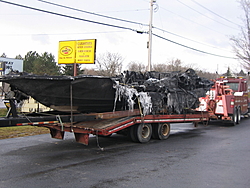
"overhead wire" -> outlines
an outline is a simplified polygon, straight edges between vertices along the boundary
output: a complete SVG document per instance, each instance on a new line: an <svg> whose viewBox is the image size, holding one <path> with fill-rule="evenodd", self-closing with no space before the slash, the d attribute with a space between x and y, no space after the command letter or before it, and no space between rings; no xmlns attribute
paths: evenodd
<svg viewBox="0 0 250 188"><path fill-rule="evenodd" d="M68 9L76 11L85 13L90 14L97 16L98 16L111 19L119 21L121 21L134 24L142 25L144 26L148 26L148 24L145 24L141 23L128 20L126 20L122 19L109 16L104 15L91 12L83 10L78 9L71 7L63 5L50 2L42 0L38 0L38 1L52 5Z"/></svg>
<svg viewBox="0 0 250 188"><path fill-rule="evenodd" d="M206 10L219 17L222 19L223 19L229 22L230 23L231 23L237 26L242 27L240 25L222 16L211 10L199 3L194 0L190 0L200 6Z"/></svg>
<svg viewBox="0 0 250 188"><path fill-rule="evenodd" d="M7 36L23 36L38 35L75 35L90 34L98 34L107 33L126 32L124 31L118 30L116 31L97 31L89 32L73 33L37 33L23 34L19 33L17 34L2 34L0 35Z"/></svg>
<svg viewBox="0 0 250 188"><path fill-rule="evenodd" d="M165 8L161 7L161 9L165 11L170 12L170 13L180 17L181 18L193 23L194 23L205 28L217 33L221 34L222 35L226 35L223 33L208 27L199 23L192 21L194 20L188 19L185 17L175 13Z"/></svg>
<svg viewBox="0 0 250 188"><path fill-rule="evenodd" d="M144 24L132 21L130 21L122 19L112 17L101 14L98 14L91 12L78 9L63 5L49 2L44 0L38 0L38 1L49 4L60 7L77 11L82 12L89 14L90 14L103 17L116 20L135 24L140 24L146 26L148 26L148 24ZM190 41L204 45L214 48L221 49L216 47L209 45L207 45L203 43L195 41L191 39L186 38L176 34L170 32L156 27L154 27L154 28L170 34L177 36Z"/></svg>
<svg viewBox="0 0 250 188"><path fill-rule="evenodd" d="M207 44L197 41L194 40L183 36L177 34L172 32L167 31L163 29L156 27L153 26L153 28L161 31L165 33L167 33L178 37L182 38L186 40L188 40L192 42L206 46L213 48L214 48L224 51L229 51L227 50L226 50L219 48L218 47Z"/></svg>
<svg viewBox="0 0 250 188"><path fill-rule="evenodd" d="M194 11L207 18L220 24L228 27L236 30L240 30L237 28L235 28L221 22L219 22L219 21L212 18L204 14L199 11L198 11L195 9L191 7L179 0L176 0L176 1L185 6Z"/></svg>
<svg viewBox="0 0 250 188"><path fill-rule="evenodd" d="M211 53L204 51L193 48L186 45L181 44L172 40L165 38L156 34L153 33L151 34L159 38L175 44L181 46L192 50L195 51L205 54L206 54L219 57L231 59L236 59L238 58L232 57L224 56L212 53Z"/></svg>
<svg viewBox="0 0 250 188"><path fill-rule="evenodd" d="M106 13L109 12L107 13L113 12L111 13L116 12L120 12L118 13L125 12L130 12L134 11L132 12L141 11L148 11L151 9L147 8L149 9L141 9L127 10L123 10L109 11L101 11L101 13ZM100 13L100 12L99 11L99 13Z"/></svg>
<svg viewBox="0 0 250 188"><path fill-rule="evenodd" d="M124 29L134 31L141 33L145 33L142 31L138 31L134 29L126 27L114 25L113 24L109 24L101 22L93 21L94 20L89 20L81 18L78 18L76 17L63 14L49 11L45 10L32 7L24 5L19 4L6 1L2 0L0 0L0 2L1 2L9 4L16 6L33 10L46 13L55 15L64 17L78 20L92 23L106 26L113 27L121 29Z"/></svg>
<svg viewBox="0 0 250 188"><path fill-rule="evenodd" d="M1 2L17 6L24 8L25 8L29 9L46 13L55 15L64 17L78 20L83 21L89 22L91 23L98 24L111 27L115 27L116 28L128 30L135 31L138 33L142 34L143 33L147 33L149 32L138 31L131 28L120 26L104 23L91 20L84 19L75 17L62 14L49 11L36 8L24 5L19 4L6 1L2 0L0 0L0 2ZM233 59L237 59L236 58L224 56L207 52L205 51L199 50L179 43L163 37L153 33L153 35L159 38L170 42L186 48L199 52L206 54L215 56L220 57Z"/></svg>

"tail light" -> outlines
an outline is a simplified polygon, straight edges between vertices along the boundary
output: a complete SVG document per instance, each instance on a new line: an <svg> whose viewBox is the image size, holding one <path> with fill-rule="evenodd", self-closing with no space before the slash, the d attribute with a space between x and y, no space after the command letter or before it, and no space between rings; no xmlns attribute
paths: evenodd
<svg viewBox="0 0 250 188"><path fill-rule="evenodd" d="M234 102L235 102L234 98L231 98L230 105L231 108L234 108Z"/></svg>

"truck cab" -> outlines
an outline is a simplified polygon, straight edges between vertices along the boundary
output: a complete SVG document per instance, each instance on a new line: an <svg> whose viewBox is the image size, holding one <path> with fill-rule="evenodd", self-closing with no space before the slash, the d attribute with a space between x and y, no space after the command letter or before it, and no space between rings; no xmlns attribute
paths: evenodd
<svg viewBox="0 0 250 188"><path fill-rule="evenodd" d="M233 77L222 77L215 80L221 81L232 90L233 97L231 101L232 106L234 106L234 108L237 108L240 114L243 115L248 113L248 103L249 105L248 92L247 79L240 77L235 78ZM231 109L231 113L233 113Z"/></svg>

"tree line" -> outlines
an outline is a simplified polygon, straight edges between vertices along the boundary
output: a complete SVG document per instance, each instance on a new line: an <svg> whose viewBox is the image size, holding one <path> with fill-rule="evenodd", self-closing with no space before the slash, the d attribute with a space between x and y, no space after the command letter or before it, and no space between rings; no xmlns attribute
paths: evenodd
<svg viewBox="0 0 250 188"><path fill-rule="evenodd" d="M40 54L35 51L29 51L23 59L20 55L16 55L16 59L22 59L23 61L23 71L25 72L32 73L38 75L73 75L73 65L58 65L55 60L55 56L50 53L46 52ZM112 76L120 75L122 71L124 58L118 53L107 52L99 55L96 60L95 68L89 69L85 68L81 68L79 64L77 64L77 75L84 74L89 75ZM183 72L189 68L193 68L199 76L205 77L209 79L213 79L217 77L217 74L211 73L196 69L190 65L185 65L178 59L172 60L168 62L160 64L152 64L152 71L160 72L181 71ZM145 64L138 62L132 61L127 65L127 70L131 71L142 72L146 72L146 68ZM4 52L1 57L7 57Z"/></svg>

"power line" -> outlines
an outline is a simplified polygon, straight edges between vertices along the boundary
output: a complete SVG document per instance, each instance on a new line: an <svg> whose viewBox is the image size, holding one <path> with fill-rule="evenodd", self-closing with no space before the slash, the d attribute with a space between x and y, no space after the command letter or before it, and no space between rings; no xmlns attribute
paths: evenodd
<svg viewBox="0 0 250 188"><path fill-rule="evenodd" d="M204 51L193 48L182 44L176 42L163 37L155 34L153 32L153 35L159 38L175 44L189 49L202 53L209 55L220 57L225 58L232 59L236 59L238 58L224 56L212 53L211 53Z"/></svg>
<svg viewBox="0 0 250 188"><path fill-rule="evenodd" d="M138 24L146 26L148 26L147 24L137 23L139 22L130 21L122 19L112 17L108 16L95 13L91 12L78 9L67 6L54 3L49 2L44 0L38 0L38 1L49 4L56 6L61 7L72 10L94 15L107 18L116 20L121 21L127 22L129 23ZM186 38L181 36L167 31L156 27L154 27L154 28L170 34L180 37L193 42L208 46L210 47L219 49L219 48L209 45L207 45L203 43L195 41L191 39Z"/></svg>
<svg viewBox="0 0 250 188"><path fill-rule="evenodd" d="M142 31L138 31L131 28L120 26L104 23L91 20L84 19L75 17L62 14L49 11L36 8L32 7L19 4L6 1L0 0L0 2L1 2L9 4L16 6L33 10L46 13L55 15L64 17L78 20L92 23L106 26L113 27L117 28L122 29L128 30L135 31L138 33L146 33Z"/></svg>
<svg viewBox="0 0 250 188"><path fill-rule="evenodd" d="M109 16L104 15L91 12L78 9L67 6L54 3L42 0L38 0L38 1L49 4L60 7L76 11L85 13L90 14L97 16L98 16L111 19L119 21L123 21L124 22L136 24L141 25L148 26L148 24L145 24L137 22L126 20L118 18L116 18Z"/></svg>
<svg viewBox="0 0 250 188"><path fill-rule="evenodd" d="M163 29L156 27L152 27L163 32L165 32L172 35L185 39L196 43L199 44L213 48L220 49L218 50L229 51L227 50L226 50L219 48L215 46L210 45L200 42L196 41L192 39L190 39L186 37L176 34L172 32L167 31Z"/></svg>
<svg viewBox="0 0 250 188"><path fill-rule="evenodd" d="M4 34L1 34L1 36L24 36L37 35L41 35L39 36L46 35L75 35L90 34L98 34L109 33L124 32L126 31L122 31L120 30L118 31L100 31L92 32L94 31L89 32L73 33L35 33L19 34L21 33L13 34L8 34L10 33L6 34L8 33Z"/></svg>
<svg viewBox="0 0 250 188"><path fill-rule="evenodd" d="M214 19L198 11L184 3L178 0L175 1L177 1L183 5L196 12L207 18L212 20L220 24L228 27L233 29L238 30L238 28L235 28L225 24Z"/></svg>
<svg viewBox="0 0 250 188"><path fill-rule="evenodd" d="M138 31L137 31L133 29L126 27L114 25L109 24L105 23L98 22L96 21L88 20L71 16L66 15L49 11L44 10L36 8L23 5L10 2L1 0L0 1L1 2L17 6L24 8L25 8L29 9L46 13L55 15L64 17L88 22L102 25L107 26L114 27L116 28L128 30L135 31L138 33L146 33L148 32ZM192 50L206 54L215 56L220 57L233 59L237 59L236 58L223 56L207 52L196 49L179 43L173 41L160 36L155 34L152 34L155 36L162 39L178 45Z"/></svg>
<svg viewBox="0 0 250 188"><path fill-rule="evenodd" d="M193 0L190 0L200 6L208 11L221 18L235 25L240 27L240 25L234 22L233 22L230 20L224 17L223 17L215 12L209 9L197 2Z"/></svg>
<svg viewBox="0 0 250 188"><path fill-rule="evenodd" d="M130 21L122 19L112 17L108 16L95 13L91 12L78 9L67 6L54 3L53 3L46 1L42 0L38 0L38 1L49 4L56 6L61 7L68 9L70 9L76 11L83 12L85 13L94 15L107 18L116 20L121 21L127 22L130 23L143 25L148 26L148 25L132 21ZM220 49L218 48L213 46L207 45L203 43L195 41L191 39L186 38L181 36L167 31L156 27L154 27L154 28L170 34L180 37L193 42L208 46L210 47Z"/></svg>
<svg viewBox="0 0 250 188"><path fill-rule="evenodd" d="M178 16L181 17L181 18L193 23L194 23L201 26L214 32L218 33L222 35L226 35L225 34L210 28L199 23L192 21L194 20L187 19L187 18L173 12L162 7L160 8L162 9L173 14Z"/></svg>
<svg viewBox="0 0 250 188"><path fill-rule="evenodd" d="M149 9L136 9L132 10L124 10L110 11L101 11L98 13L102 12L100 13L105 13L116 12L120 12L118 13L123 12L132 12L145 11L149 11Z"/></svg>

